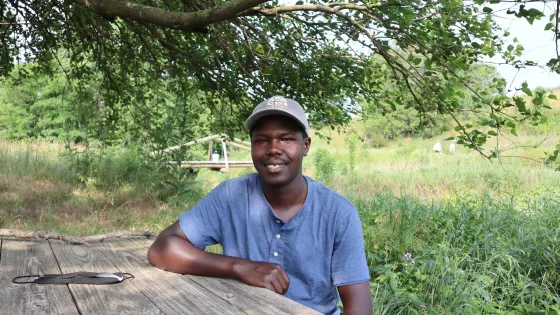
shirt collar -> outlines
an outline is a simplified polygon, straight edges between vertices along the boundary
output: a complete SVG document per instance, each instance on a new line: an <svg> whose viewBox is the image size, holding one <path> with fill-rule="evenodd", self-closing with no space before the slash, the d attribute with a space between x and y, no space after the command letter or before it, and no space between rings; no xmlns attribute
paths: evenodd
<svg viewBox="0 0 560 315"><path fill-rule="evenodd" d="M279 217L276 214L272 209L266 198L262 189L261 177L257 173L256 180L256 184L259 194L262 199L264 204L268 205L268 215L270 219L275 221L278 220L285 224L282 229L287 230L291 229L299 225L304 219L312 205L313 196L314 190L313 180L308 177L304 175L304 178L306 181L308 189L306 199L302 207L298 213L291 219L286 223Z"/></svg>

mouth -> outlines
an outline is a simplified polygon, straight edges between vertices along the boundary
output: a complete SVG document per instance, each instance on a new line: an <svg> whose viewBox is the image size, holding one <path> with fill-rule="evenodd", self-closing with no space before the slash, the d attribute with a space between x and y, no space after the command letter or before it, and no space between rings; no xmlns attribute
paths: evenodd
<svg viewBox="0 0 560 315"><path fill-rule="evenodd" d="M268 172L273 173L277 173L281 171L286 167L286 163L281 163L275 162L277 163L270 163L272 164L267 163L263 163Z"/></svg>

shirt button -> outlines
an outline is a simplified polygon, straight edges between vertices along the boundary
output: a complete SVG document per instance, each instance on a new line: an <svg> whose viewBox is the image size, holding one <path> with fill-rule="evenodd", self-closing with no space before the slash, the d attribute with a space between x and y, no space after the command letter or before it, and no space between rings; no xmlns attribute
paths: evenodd
<svg viewBox="0 0 560 315"><path fill-rule="evenodd" d="M279 255L277 254L279 253L275 252L272 254L276 257Z"/></svg>
<svg viewBox="0 0 560 315"><path fill-rule="evenodd" d="M280 234L277 234L276 237L278 239L280 239L281 235L280 237Z"/></svg>
<svg viewBox="0 0 560 315"><path fill-rule="evenodd" d="M276 223L280 223L280 220L276 220Z"/></svg>

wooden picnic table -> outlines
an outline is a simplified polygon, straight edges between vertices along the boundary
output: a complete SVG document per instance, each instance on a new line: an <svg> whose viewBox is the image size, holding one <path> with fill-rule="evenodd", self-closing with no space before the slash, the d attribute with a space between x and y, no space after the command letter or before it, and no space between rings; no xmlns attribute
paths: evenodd
<svg viewBox="0 0 560 315"><path fill-rule="evenodd" d="M248 286L236 280L175 274L157 269L149 264L146 255L147 251L153 240L142 238L129 238L107 239L102 242L74 245L61 240L48 240L13 238L0 238L0 314L197 314L320 314L315 311L269 290ZM12 284L13 277L40 274L70 273L79 271L104 272L124 272L132 274L135 278L115 284L101 285L70 284L64 285Z"/></svg>

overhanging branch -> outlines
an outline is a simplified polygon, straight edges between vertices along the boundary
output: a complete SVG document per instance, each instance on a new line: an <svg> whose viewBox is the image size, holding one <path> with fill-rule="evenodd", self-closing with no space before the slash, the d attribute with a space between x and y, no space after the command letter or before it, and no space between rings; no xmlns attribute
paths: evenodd
<svg viewBox="0 0 560 315"><path fill-rule="evenodd" d="M138 22L144 24L151 24L173 29L196 32L211 24L232 19L240 13L268 1L266 0L233 0L212 8L207 9L194 12L187 12L171 11L159 8L136 3L131 1L123 0L72 0L72 1L105 18L111 20L119 17L124 19Z"/></svg>

